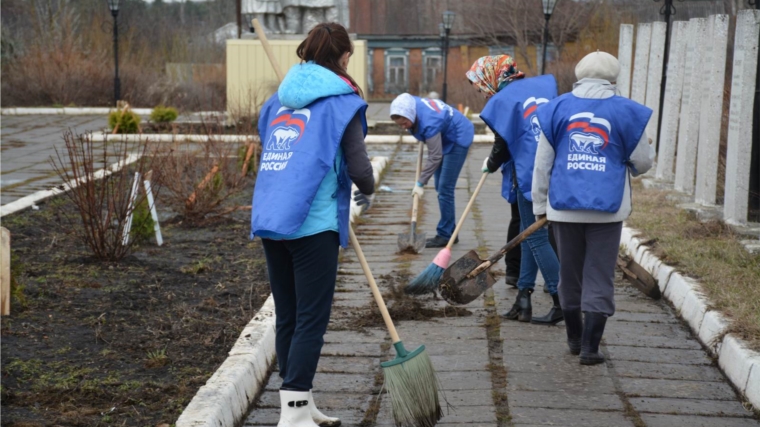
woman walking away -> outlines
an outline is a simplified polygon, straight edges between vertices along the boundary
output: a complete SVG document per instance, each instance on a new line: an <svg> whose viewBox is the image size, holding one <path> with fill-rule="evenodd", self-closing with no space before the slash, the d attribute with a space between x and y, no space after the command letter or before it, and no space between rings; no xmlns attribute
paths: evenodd
<svg viewBox="0 0 760 427"><path fill-rule="evenodd" d="M516 69L514 61L508 54L480 57L466 74L471 83L489 99L480 117L495 133L495 141L490 156L483 161L483 172L492 173L502 166L504 173L502 194L513 204L516 198L520 216L520 232L534 223L531 189L535 156L540 130L536 116L537 109L557 96L556 82L552 74L524 79L524 74ZM559 278L559 263L555 252L550 245L547 228L541 228L529 236L521 245L520 275L517 283L518 293L513 307L504 315L506 319L552 325L564 320L557 293L557 286ZM539 268L554 303L547 315L533 318L531 298Z"/></svg>
<svg viewBox="0 0 760 427"><path fill-rule="evenodd" d="M561 260L559 295L564 314L569 347L572 354L580 354L580 364L591 365L604 362L604 357L598 350L608 316L614 315L614 273L623 223L631 211L630 175L646 173L653 164L654 151L649 144L645 129L652 112L649 108L618 95L614 85L620 70L618 60L610 54L597 51L584 57L575 67L576 81L572 92L562 95L539 109L538 116L542 131L535 164L532 190L534 215L552 220Z"/></svg>
<svg viewBox="0 0 760 427"><path fill-rule="evenodd" d="M421 198L424 192L424 187L430 178L434 176L441 217L436 230L436 236L425 243L427 248L440 248L446 246L456 226L456 217L454 193L456 183L474 136L474 127L471 121L458 111L439 100L422 98L403 93L393 100L390 107L391 118L399 125L407 130L418 140L426 143L428 151L427 161L411 194L417 194Z"/></svg>
<svg viewBox="0 0 760 427"><path fill-rule="evenodd" d="M354 195L358 203L368 205L370 196L374 191L374 177L364 143L366 131L365 103L355 82L345 71L353 48L345 28L335 22L316 25L296 50L302 62L290 69L276 93L262 107L258 126L263 148L261 163L253 197L252 228L251 237L258 236L262 238L272 292L276 307L276 351L282 385L280 390L281 412L278 427L339 426L340 420L323 415L315 406L311 389L329 319L335 287L339 246L347 247L352 180L360 190Z"/></svg>

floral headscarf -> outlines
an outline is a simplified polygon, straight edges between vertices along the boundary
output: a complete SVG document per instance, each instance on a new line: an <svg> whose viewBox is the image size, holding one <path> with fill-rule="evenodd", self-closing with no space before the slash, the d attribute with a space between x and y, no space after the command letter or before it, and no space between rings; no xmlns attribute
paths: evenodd
<svg viewBox="0 0 760 427"><path fill-rule="evenodd" d="M519 71L515 67L515 60L509 55L503 55L497 55L485 56L478 59L466 73L467 78L482 92L488 95L493 95L513 81L524 77L524 73Z"/></svg>

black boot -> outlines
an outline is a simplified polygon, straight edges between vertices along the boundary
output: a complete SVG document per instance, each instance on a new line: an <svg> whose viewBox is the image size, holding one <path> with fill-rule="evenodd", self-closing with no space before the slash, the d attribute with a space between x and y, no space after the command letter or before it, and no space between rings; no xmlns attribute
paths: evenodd
<svg viewBox="0 0 760 427"><path fill-rule="evenodd" d="M580 364L585 365L593 365L603 363L605 359L603 354L599 352L599 347L605 327L607 318L604 314L591 312L585 312L584 325L581 342Z"/></svg>
<svg viewBox="0 0 760 427"><path fill-rule="evenodd" d="M514 304L510 311L502 316L510 320L517 320L521 322L530 322L532 315L531 295L534 289L524 289L519 291Z"/></svg>
<svg viewBox="0 0 760 427"><path fill-rule="evenodd" d="M518 280L519 278L515 276L510 276L508 272L505 278L505 284L512 287L513 288L517 288Z"/></svg>
<svg viewBox="0 0 760 427"><path fill-rule="evenodd" d="M566 329L568 346L572 355L578 355L581 351L581 341L583 330L583 325L582 314L579 308L574 310L565 310L563 311Z"/></svg>
<svg viewBox="0 0 760 427"><path fill-rule="evenodd" d="M558 294L551 295L554 304L547 315L540 317L532 317L531 323L535 324L550 325L554 325L560 321L564 320L563 312L560 305Z"/></svg>

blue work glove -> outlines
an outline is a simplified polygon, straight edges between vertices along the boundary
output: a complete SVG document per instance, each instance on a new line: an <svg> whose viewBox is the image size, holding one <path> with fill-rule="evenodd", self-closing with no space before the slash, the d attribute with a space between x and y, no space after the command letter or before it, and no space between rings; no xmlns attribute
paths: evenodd
<svg viewBox="0 0 760 427"><path fill-rule="evenodd" d="M372 195L366 195L362 193L357 189L353 194L353 199L357 205L361 207L361 211L362 213L371 207L372 201Z"/></svg>

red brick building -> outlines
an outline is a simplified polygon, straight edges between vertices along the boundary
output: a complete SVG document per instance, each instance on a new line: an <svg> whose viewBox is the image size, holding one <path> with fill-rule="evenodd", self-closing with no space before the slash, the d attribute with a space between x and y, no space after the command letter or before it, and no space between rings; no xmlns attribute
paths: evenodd
<svg viewBox="0 0 760 427"><path fill-rule="evenodd" d="M482 29L474 29L465 2L448 2L444 0L349 0L350 14L350 32L367 41L368 47L368 94L368 98L374 100L393 99L398 93L407 92L417 95L425 95L432 91L441 92L443 77L442 39L439 26L444 10L452 10L457 12L453 27L450 33L448 57L448 99L454 102L466 102L477 95L470 88L463 74L477 58L484 55L502 53L514 54L514 48L508 35L485 34ZM531 35L531 44L528 58L520 62L529 62L528 73L534 69L541 39L539 26ZM555 51L551 45L548 52L550 60ZM537 6L540 12L540 1Z"/></svg>

